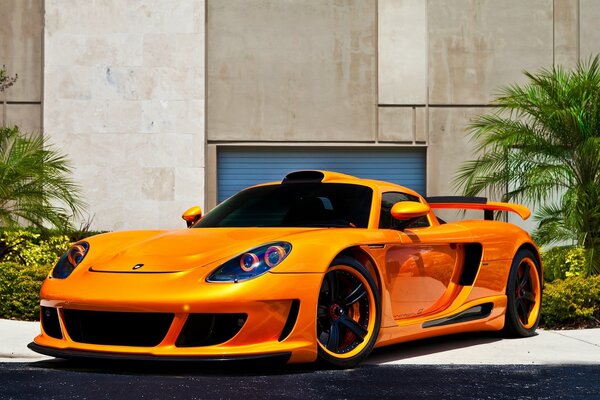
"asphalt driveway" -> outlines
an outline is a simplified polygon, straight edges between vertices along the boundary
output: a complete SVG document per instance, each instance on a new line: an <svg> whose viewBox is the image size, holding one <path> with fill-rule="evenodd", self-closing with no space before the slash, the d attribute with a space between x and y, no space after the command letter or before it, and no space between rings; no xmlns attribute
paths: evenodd
<svg viewBox="0 0 600 400"><path fill-rule="evenodd" d="M0 399L142 399L333 399L357 398L370 399L600 399L600 329L568 331L539 331L537 336L525 339L504 339L494 333L484 333L449 336L406 343L375 350L369 358L355 369L343 371L319 369L316 365L293 365L289 366L245 364L191 364L108 362L77 362L54 359L38 355L28 350L25 345L39 332L37 323L0 320Z"/></svg>

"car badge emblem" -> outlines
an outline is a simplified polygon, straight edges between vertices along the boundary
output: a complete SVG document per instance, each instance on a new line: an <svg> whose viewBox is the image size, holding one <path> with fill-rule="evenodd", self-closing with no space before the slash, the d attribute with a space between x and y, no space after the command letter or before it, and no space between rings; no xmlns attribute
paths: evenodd
<svg viewBox="0 0 600 400"><path fill-rule="evenodd" d="M137 264L131 269L136 270L144 266L144 264Z"/></svg>

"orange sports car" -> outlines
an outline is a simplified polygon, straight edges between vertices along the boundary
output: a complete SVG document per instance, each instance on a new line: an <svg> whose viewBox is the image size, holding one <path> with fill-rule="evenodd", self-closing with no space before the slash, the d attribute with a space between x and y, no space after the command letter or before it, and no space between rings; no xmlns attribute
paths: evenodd
<svg viewBox="0 0 600 400"><path fill-rule="evenodd" d="M530 210L515 204L487 202L485 198L424 198L404 186L324 171L301 171L288 174L281 182L269 183L245 189L203 216L198 206L183 214L191 229L116 232L99 235L74 244L58 261L41 288L41 332L28 347L40 353L63 358L87 358L180 360L279 359L290 363L320 361L339 368L352 367L367 357L373 348L421 338L468 331L503 330L508 336L532 336L540 318L542 266L537 248L525 231L511 224L493 220L493 211L511 211L527 219ZM482 209L486 219L447 223L436 217L433 210L443 208Z"/></svg>

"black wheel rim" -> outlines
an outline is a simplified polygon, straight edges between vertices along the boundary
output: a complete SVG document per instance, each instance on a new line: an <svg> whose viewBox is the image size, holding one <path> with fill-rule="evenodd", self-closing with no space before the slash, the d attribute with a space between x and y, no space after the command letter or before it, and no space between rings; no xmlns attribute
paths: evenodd
<svg viewBox="0 0 600 400"><path fill-rule="evenodd" d="M536 268L529 260L525 260L518 265L514 289L514 303L516 314L521 324L525 327L532 325L532 313L538 304L538 291L539 285L536 281L538 276Z"/></svg>
<svg viewBox="0 0 600 400"><path fill-rule="evenodd" d="M319 294L317 314L317 336L320 344L329 352L338 355L348 354L363 345L369 332L369 326L371 309L370 305L372 294L366 282L348 269L342 268L330 270L325 276Z"/></svg>

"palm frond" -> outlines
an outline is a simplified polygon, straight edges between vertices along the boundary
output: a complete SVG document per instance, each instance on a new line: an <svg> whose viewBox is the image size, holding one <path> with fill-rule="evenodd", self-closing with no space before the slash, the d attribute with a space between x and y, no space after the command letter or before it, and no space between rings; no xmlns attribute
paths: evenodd
<svg viewBox="0 0 600 400"><path fill-rule="evenodd" d="M42 137L28 136L21 133L17 127L1 127L0 132L0 226L9 226L26 223L41 227L48 225L60 228L70 225L70 219L74 216L80 216L85 208L85 203L81 199L82 193L81 189L70 176L71 168L67 158L52 147L44 143Z"/></svg>
<svg viewBox="0 0 600 400"><path fill-rule="evenodd" d="M571 71L557 65L534 73L524 72L528 82L522 85L510 85L500 88L494 103L496 108L493 112L474 117L467 128L476 150L480 155L477 159L464 162L459 167L452 182L453 186L467 196L471 196L486 192L504 200L515 200L526 201L539 208L536 216L539 224L535 236L541 244L567 240L582 244L588 249L600 245L600 55L581 62ZM562 195L558 206L547 205L556 195ZM600 248L596 252L600 261Z"/></svg>

